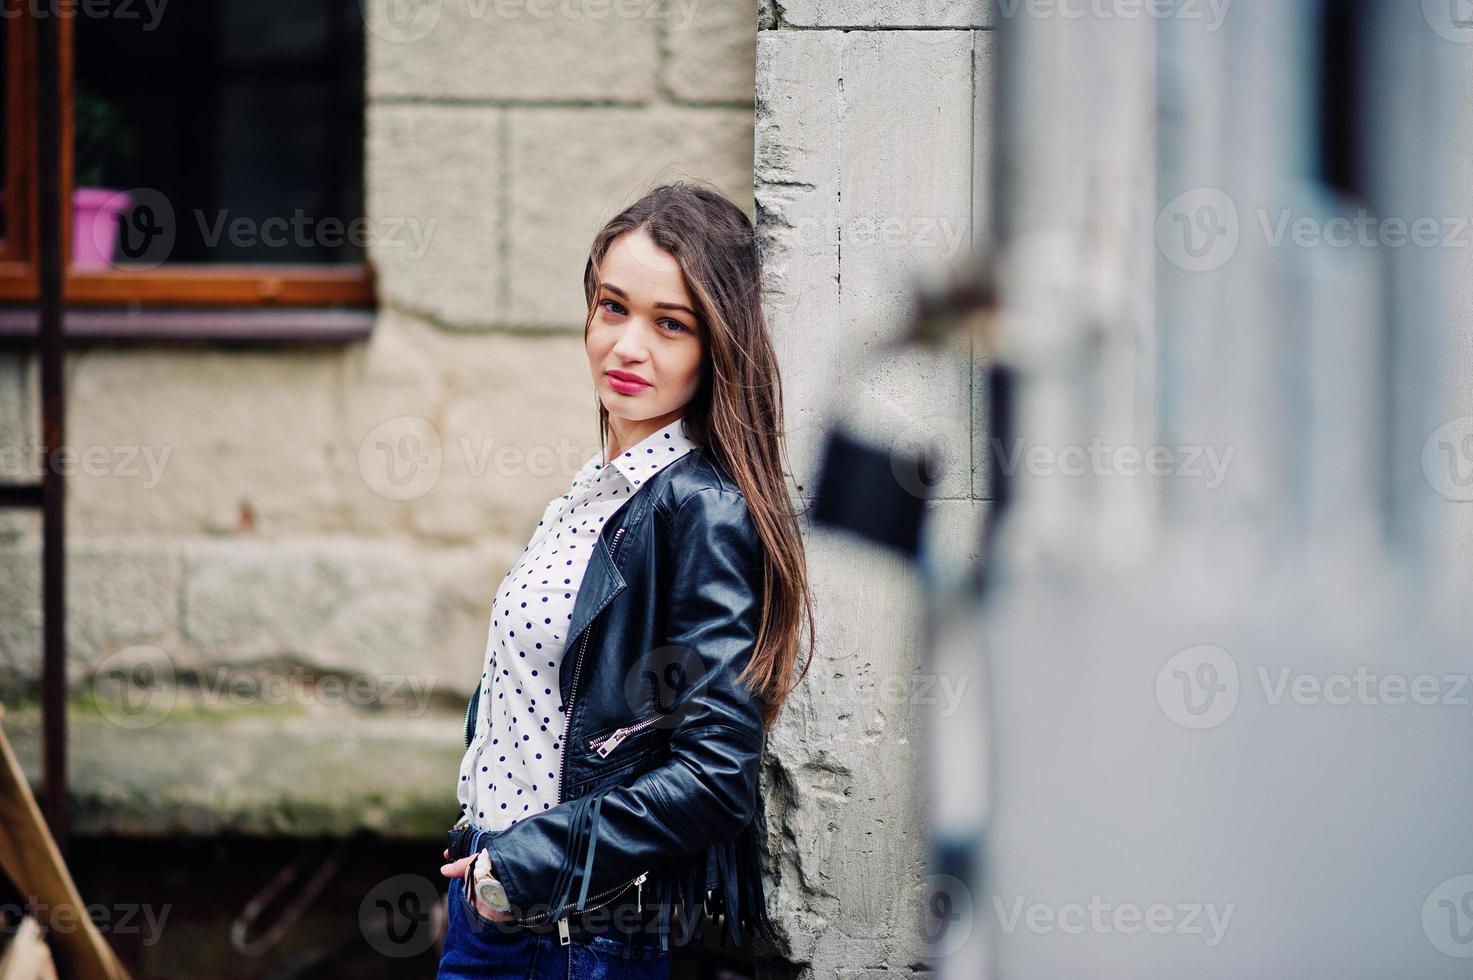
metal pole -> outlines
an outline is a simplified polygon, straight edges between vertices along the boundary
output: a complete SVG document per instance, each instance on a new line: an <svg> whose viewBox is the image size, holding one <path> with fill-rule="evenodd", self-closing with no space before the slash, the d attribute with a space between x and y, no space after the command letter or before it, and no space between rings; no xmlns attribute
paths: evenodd
<svg viewBox="0 0 1473 980"><path fill-rule="evenodd" d="M67 845L66 704L64 518L64 481L54 461L64 441L64 421L62 303L62 220L61 119L59 64L59 24L56 17L43 13L35 19L37 50L37 93L40 362L43 456L42 494L43 542L43 803L52 834L64 854Z"/></svg>

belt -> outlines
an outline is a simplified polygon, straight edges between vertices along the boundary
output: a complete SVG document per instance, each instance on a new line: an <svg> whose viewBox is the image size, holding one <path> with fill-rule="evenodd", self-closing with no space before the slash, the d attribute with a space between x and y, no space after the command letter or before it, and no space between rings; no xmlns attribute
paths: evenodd
<svg viewBox="0 0 1473 980"><path fill-rule="evenodd" d="M564 945L573 940L584 940L597 936L625 938L617 926L622 923L627 924L633 919L639 923L638 931L631 941L634 945L654 945L664 948L664 943L655 926L659 911L651 905L646 905L641 912L632 917L627 911L619 912L623 907L634 905L633 898L628 898L609 906L570 915L559 921L515 926L505 922L498 928L521 929L542 933L556 929ZM477 843L490 833L469 824L455 826L447 835L448 849L452 862L478 852Z"/></svg>

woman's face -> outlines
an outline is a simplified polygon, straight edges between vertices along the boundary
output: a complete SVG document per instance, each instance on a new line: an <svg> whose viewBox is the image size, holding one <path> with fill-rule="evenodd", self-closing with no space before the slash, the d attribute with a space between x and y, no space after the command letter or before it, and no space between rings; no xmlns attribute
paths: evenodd
<svg viewBox="0 0 1473 980"><path fill-rule="evenodd" d="M640 229L621 234L610 246L601 265L602 278L585 344L596 390L622 445L629 445L677 418L698 388L703 343L698 319L678 261Z"/></svg>

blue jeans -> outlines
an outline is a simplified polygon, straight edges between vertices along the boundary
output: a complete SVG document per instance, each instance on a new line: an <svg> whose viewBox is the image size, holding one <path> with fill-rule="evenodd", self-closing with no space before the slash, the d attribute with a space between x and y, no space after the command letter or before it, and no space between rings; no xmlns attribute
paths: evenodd
<svg viewBox="0 0 1473 980"><path fill-rule="evenodd" d="M620 940L605 936L594 936L562 946L556 929L537 930L486 920L469 902L462 878L450 880L448 926L436 980L627 980L669 980L671 955L656 948L635 946L627 950Z"/></svg>

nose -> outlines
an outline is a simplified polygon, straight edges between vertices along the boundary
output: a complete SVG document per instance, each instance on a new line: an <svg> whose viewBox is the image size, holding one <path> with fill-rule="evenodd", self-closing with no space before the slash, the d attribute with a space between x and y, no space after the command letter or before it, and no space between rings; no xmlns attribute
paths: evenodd
<svg viewBox="0 0 1473 980"><path fill-rule="evenodd" d="M626 321L613 348L613 352L623 362L635 362L645 360L648 352L648 330L652 327L640 317L630 316Z"/></svg>

